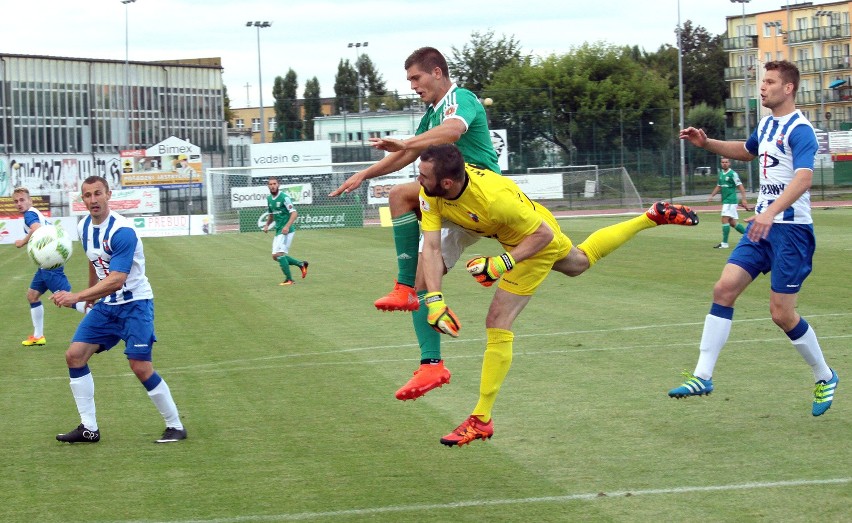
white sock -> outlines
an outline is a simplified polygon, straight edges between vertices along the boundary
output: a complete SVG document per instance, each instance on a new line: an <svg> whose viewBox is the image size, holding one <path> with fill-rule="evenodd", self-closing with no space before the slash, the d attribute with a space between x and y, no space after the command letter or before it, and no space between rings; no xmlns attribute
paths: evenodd
<svg viewBox="0 0 852 523"><path fill-rule="evenodd" d="M81 419L82 424L89 430L98 430L96 418L96 411L94 399L94 385L92 373L79 377L70 379L70 385Z"/></svg>
<svg viewBox="0 0 852 523"><path fill-rule="evenodd" d="M795 340L791 340L793 345L803 358L811 367L814 375L815 381L826 381L830 380L832 376L832 372L825 360L815 333L812 327L808 326L808 328L804 335Z"/></svg>
<svg viewBox="0 0 852 523"><path fill-rule="evenodd" d="M706 380L711 378L719 355L728 338L732 324L732 320L709 314L706 317L700 347L699 358L693 374L698 377Z"/></svg>
<svg viewBox="0 0 852 523"><path fill-rule="evenodd" d="M31 306L31 316L34 330L33 337L38 338L42 337L44 334L44 307L40 301L37 306Z"/></svg>
<svg viewBox="0 0 852 523"><path fill-rule="evenodd" d="M183 426L180 420L179 413L168 386L163 379L155 388L147 393L163 417L167 427L170 427L182 430Z"/></svg>

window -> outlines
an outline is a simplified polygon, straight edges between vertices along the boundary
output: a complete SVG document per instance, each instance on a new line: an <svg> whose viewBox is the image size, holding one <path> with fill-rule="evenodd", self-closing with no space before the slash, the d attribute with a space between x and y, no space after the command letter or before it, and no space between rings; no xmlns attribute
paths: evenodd
<svg viewBox="0 0 852 523"><path fill-rule="evenodd" d="M252 132L259 132L260 130L260 119L258 118L252 118L251 122L251 126Z"/></svg>
<svg viewBox="0 0 852 523"><path fill-rule="evenodd" d="M267 130L271 132L274 132L276 127L276 122L274 116L273 118L269 118L268 121Z"/></svg>
<svg viewBox="0 0 852 523"><path fill-rule="evenodd" d="M809 59L810 57L810 53L808 49L798 49L797 52L797 60L800 61L805 61Z"/></svg>
<svg viewBox="0 0 852 523"><path fill-rule="evenodd" d="M772 61L772 53L770 52L766 52L765 55L765 62L769 62Z"/></svg>
<svg viewBox="0 0 852 523"><path fill-rule="evenodd" d="M235 120L235 127L238 129L244 129L245 127L245 123L244 119L240 118L239 118Z"/></svg>
<svg viewBox="0 0 852 523"><path fill-rule="evenodd" d="M805 16L801 18L797 18L795 21L795 25L797 30L803 30L808 28L808 20Z"/></svg>
<svg viewBox="0 0 852 523"><path fill-rule="evenodd" d="M342 139L342 137L341 133L329 133L329 138L332 143L340 143Z"/></svg>

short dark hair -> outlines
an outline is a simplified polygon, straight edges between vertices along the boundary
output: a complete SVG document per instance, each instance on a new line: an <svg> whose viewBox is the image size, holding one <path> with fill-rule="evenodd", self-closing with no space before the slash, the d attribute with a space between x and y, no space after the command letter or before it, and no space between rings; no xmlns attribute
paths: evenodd
<svg viewBox="0 0 852 523"><path fill-rule="evenodd" d="M111 190L110 189L109 184L105 178L97 175L87 177L81 184L81 190L83 184L91 184L101 182L104 186L107 191Z"/></svg>
<svg viewBox="0 0 852 523"><path fill-rule="evenodd" d="M439 144L429 146L421 153L420 158L421 162L427 161L433 163L435 167L435 174L438 181L445 179L451 179L455 181L464 181L465 177L465 163L462 155L456 144Z"/></svg>
<svg viewBox="0 0 852 523"><path fill-rule="evenodd" d="M794 87L793 90L793 94L796 95L800 80L800 73L798 67L791 62L784 60L766 62L764 67L766 71L777 71L784 83L792 83Z"/></svg>
<svg viewBox="0 0 852 523"><path fill-rule="evenodd" d="M436 49L432 47L421 47L413 52L406 60L404 66L406 70L415 65L425 71L431 71L436 67L440 68L444 76L449 78L449 71L447 62L444 56Z"/></svg>

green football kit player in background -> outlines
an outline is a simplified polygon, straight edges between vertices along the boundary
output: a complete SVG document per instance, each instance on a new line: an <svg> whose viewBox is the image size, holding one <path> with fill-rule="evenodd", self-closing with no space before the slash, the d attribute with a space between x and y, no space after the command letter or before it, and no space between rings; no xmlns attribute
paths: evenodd
<svg viewBox="0 0 852 523"><path fill-rule="evenodd" d="M285 286L295 284L290 269L291 265L299 267L303 278L307 275L308 263L289 256L290 247L295 234L294 225L298 213L293 205L291 198L285 193L279 190L279 181L273 177L268 180L268 188L271 194L267 196L268 215L266 223L263 228L264 233L268 232L270 225L274 222L275 235L272 246L272 259L278 263L284 275L285 279L278 285Z"/></svg>
<svg viewBox="0 0 852 523"><path fill-rule="evenodd" d="M722 157L720 161L721 167L718 177L718 181L716 186L708 197L708 202L712 200L715 195L721 191L722 207L721 213L722 231L722 242L713 248L727 249L730 230L733 228L741 234L745 234L745 227L738 223L738 215L737 208L739 201L737 192L741 193L741 202L745 209L749 211L745 189L737 173L730 168L730 159Z"/></svg>
<svg viewBox="0 0 852 523"><path fill-rule="evenodd" d="M413 52L406 60L404 65L411 87L429 106L413 137L403 140L386 137L370 139L371 146L390 153L380 161L350 177L329 196L335 196L355 190L363 181L398 171L415 162L424 148L433 145L454 143L460 150L467 165L500 173L497 155L493 146L484 108L475 94L468 90L457 87L450 77L446 58L436 48L424 47ZM421 305L426 292L418 266L420 236L419 217L419 185L417 181L393 186L389 195L389 201L398 266L397 280L392 291L374 302L377 309L387 311L411 311L413 324L420 348L420 366L411 379L395 393L398 400L416 399L430 390L449 382L450 372L444 367L440 347L440 337L427 322L427 308ZM442 229L442 252L445 269L450 270L460 257L463 250L478 240L479 236L447 222Z"/></svg>

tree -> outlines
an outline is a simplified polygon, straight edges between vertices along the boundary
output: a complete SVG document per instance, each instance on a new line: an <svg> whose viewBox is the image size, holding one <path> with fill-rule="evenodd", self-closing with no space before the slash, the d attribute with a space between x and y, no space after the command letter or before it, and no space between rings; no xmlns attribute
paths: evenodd
<svg viewBox="0 0 852 523"><path fill-rule="evenodd" d="M483 33L476 31L472 32L470 41L460 50L452 46L452 56L448 61L451 75L455 78L458 85L478 94L491 84L494 74L506 65L515 65L527 62L530 58L522 54L520 43L512 37L503 36L496 40L493 30Z"/></svg>
<svg viewBox="0 0 852 523"><path fill-rule="evenodd" d="M303 96L304 100L304 117L305 131L304 129L305 138L311 140L315 139L314 134L314 118L322 116L322 112L320 90L320 85L316 76L306 82Z"/></svg>
<svg viewBox="0 0 852 523"><path fill-rule="evenodd" d="M297 91L298 85L297 74L290 68L285 77L276 77L273 89L274 106L276 126L272 141L277 142L300 140L302 136L302 124L297 103Z"/></svg>
<svg viewBox="0 0 852 523"><path fill-rule="evenodd" d="M681 36L681 44L683 57L684 96L693 106L703 103L713 107L720 107L724 105L725 94L728 91L724 76L724 70L727 65L727 57L722 45L722 37L718 35L712 35L703 26L694 26L688 19L683 25Z"/></svg>
<svg viewBox="0 0 852 523"><path fill-rule="evenodd" d="M695 26L688 19L683 25L681 44L683 52L682 62L684 93L684 102L686 106L693 106L703 103L713 107L722 107L728 89L724 77L724 70L727 65L727 57L722 46L722 35L711 35L703 26ZM678 87L678 51L676 46L664 44L655 53L646 53L635 48L632 53L636 59L668 80L672 88L676 91Z"/></svg>
<svg viewBox="0 0 852 523"><path fill-rule="evenodd" d="M375 67L368 54L361 54L355 64L357 69L359 82L360 83L362 96L369 98L377 98L387 95L386 83L381 74L376 71Z"/></svg>
<svg viewBox="0 0 852 523"><path fill-rule="evenodd" d="M703 102L695 106L688 111L685 117L685 125L703 129L709 137L720 137L725 136L725 113L723 108L711 107Z"/></svg>
<svg viewBox="0 0 852 523"><path fill-rule="evenodd" d="M229 128L232 126L232 121L234 117L234 114L230 107L230 98L228 94L227 87L223 84L223 97L224 119L226 123Z"/></svg>
<svg viewBox="0 0 852 523"><path fill-rule="evenodd" d="M664 109L667 115L675 105L673 94L666 80L632 59L630 48L597 43L584 45L564 55L552 55L535 63L508 64L496 72L484 95L494 100L489 112L493 128L506 127L511 151L521 151L544 139L559 148L571 159L577 152L606 151L623 147L653 147L670 141L672 131L665 126L652 126L645 131L645 136L624 129L624 122L647 122L657 109Z"/></svg>
<svg viewBox="0 0 852 523"><path fill-rule="evenodd" d="M357 81L357 72L348 60L341 59L338 65L338 71L335 77L335 81L334 88L338 111L344 111L351 112L356 110L358 92Z"/></svg>

